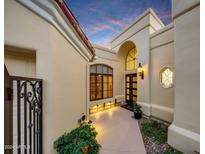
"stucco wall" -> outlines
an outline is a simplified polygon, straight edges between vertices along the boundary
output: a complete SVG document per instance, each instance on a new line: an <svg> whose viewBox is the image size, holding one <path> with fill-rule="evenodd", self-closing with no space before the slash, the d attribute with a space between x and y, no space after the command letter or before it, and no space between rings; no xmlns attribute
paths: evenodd
<svg viewBox="0 0 205 154"><path fill-rule="evenodd" d="M66 131L70 130L76 126L78 118L84 113L86 112L86 67L87 62L83 58L69 42L50 24L38 16L15 1L9 0L5 2L5 44L31 49L36 51L36 78L42 78L44 83L43 86L43 122L43 153L56 153L53 149L53 142L55 139Z"/></svg>
<svg viewBox="0 0 205 154"><path fill-rule="evenodd" d="M128 51L122 46L128 42L132 42L135 46L137 51L137 62L142 64L144 71L144 79L138 78L138 92L137 90L138 96L138 102L142 105L142 109L143 111L146 115L150 115L151 114L150 105L150 79L149 75L150 59L150 50L150 46L149 39L151 26L150 28L150 10L149 10L142 15L141 15L135 24L132 25L127 31L118 37L111 42L113 49L114 50L118 52L118 54L122 55L121 58L123 55L124 60L126 59L126 54ZM122 60L124 67L125 65L125 61L123 61ZM126 53L122 54L122 52Z"/></svg>
<svg viewBox="0 0 205 154"><path fill-rule="evenodd" d="M200 135L200 14L199 1L173 0L173 11L175 31L174 30L175 38L175 82L176 82L175 86L174 101L175 99L174 117L174 121L169 128L168 143L177 148L185 153L191 153L195 150L199 152L200 146L199 133ZM183 4L183 7L178 8ZM176 14L180 14L176 16Z"/></svg>
<svg viewBox="0 0 205 154"><path fill-rule="evenodd" d="M96 104L99 104L110 101L114 101L116 99L120 101L124 100L124 78L124 67L122 67L123 63L121 61L118 57L117 54L107 49L100 48L96 46L95 49L97 58L91 63L90 64L90 65L95 64L105 64L113 68L113 98L106 99L102 100L94 101L90 101L90 104L88 105L92 106Z"/></svg>
<svg viewBox="0 0 205 154"><path fill-rule="evenodd" d="M165 67L169 67L173 69L174 71L174 39L174 28L172 24L155 33L150 37L151 49L150 53L151 61L151 69L150 67L151 75L151 112L152 116L162 119L166 121L171 122L173 121L174 95L174 86L170 88L166 89L161 86L160 81L160 71Z"/></svg>
<svg viewBox="0 0 205 154"><path fill-rule="evenodd" d="M35 77L36 75L36 58L35 51L30 51L30 53L21 52L21 49L9 49L9 47L5 47L4 58L4 62L8 70L10 75L18 76L31 77Z"/></svg>

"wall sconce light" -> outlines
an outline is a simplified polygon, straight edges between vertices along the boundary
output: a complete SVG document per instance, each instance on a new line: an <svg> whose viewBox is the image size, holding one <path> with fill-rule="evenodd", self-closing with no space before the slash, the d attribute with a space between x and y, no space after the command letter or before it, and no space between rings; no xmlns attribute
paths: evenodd
<svg viewBox="0 0 205 154"><path fill-rule="evenodd" d="M144 80L144 71L142 66L140 62L138 68L139 77L140 75L142 80L143 78Z"/></svg>

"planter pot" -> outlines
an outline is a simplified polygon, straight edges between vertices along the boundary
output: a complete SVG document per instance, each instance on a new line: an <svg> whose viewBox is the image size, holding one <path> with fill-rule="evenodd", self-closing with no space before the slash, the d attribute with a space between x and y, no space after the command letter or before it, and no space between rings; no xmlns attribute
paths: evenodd
<svg viewBox="0 0 205 154"><path fill-rule="evenodd" d="M134 117L137 119L141 119L142 115L141 111L140 113L138 113L134 112Z"/></svg>

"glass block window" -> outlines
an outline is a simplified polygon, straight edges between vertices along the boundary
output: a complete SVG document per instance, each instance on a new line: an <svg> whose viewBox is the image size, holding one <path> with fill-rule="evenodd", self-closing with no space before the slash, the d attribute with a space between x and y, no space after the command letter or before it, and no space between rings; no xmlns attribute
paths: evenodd
<svg viewBox="0 0 205 154"><path fill-rule="evenodd" d="M172 87L174 82L173 81L173 70L169 67L164 67L160 72L160 84L161 84L163 88L168 88Z"/></svg>

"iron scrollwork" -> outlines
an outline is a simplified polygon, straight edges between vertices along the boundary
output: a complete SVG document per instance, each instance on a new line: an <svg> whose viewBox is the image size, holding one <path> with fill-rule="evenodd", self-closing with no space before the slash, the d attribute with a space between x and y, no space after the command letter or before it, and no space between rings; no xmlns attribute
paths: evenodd
<svg viewBox="0 0 205 154"><path fill-rule="evenodd" d="M20 93L21 99L25 98L26 96L26 101L31 104L31 109L38 113L39 114L41 113L41 109L42 98L41 92L42 94L42 82L40 81L21 81L20 89Z"/></svg>

